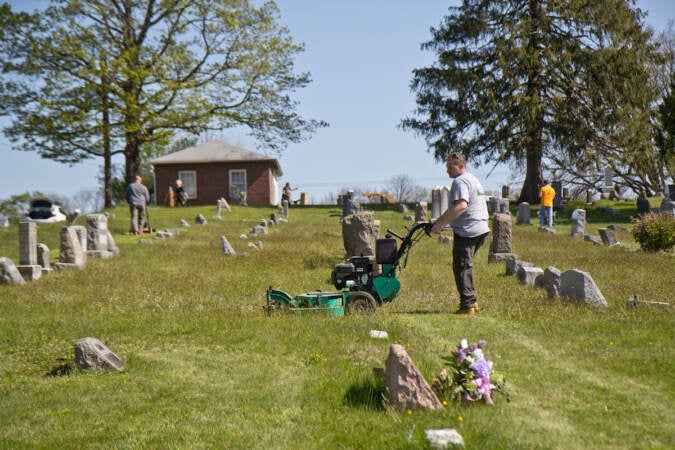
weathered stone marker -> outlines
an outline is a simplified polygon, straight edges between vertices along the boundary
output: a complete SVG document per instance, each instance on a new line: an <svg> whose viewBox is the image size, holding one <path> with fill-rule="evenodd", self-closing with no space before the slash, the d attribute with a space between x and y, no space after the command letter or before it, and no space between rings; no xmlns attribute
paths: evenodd
<svg viewBox="0 0 675 450"><path fill-rule="evenodd" d="M123 361L98 339L91 337L86 337L77 341L75 345L75 362L79 370L94 369L92 370L122 371L124 367Z"/></svg>
<svg viewBox="0 0 675 450"><path fill-rule="evenodd" d="M401 408L414 409L426 408L432 410L439 410L444 408L436 395L410 358L403 346L396 344L391 344L388 357L386 361L385 373L386 383L390 401L393 406Z"/></svg>

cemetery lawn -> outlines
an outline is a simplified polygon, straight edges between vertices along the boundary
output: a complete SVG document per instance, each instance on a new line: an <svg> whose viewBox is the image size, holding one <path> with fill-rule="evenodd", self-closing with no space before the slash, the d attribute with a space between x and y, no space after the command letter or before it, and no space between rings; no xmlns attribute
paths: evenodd
<svg viewBox="0 0 675 450"><path fill-rule="evenodd" d="M183 217L192 225L177 237L144 245L128 233L128 208L118 207L108 224L122 253L116 258L88 261L85 270L56 272L24 286L0 286L0 448L105 448L426 449L425 429L456 428L470 449L593 448L675 448L674 308L626 307L626 300L636 294L644 301L673 302L673 253L641 253L627 230L614 232L624 247L604 248L571 236L564 214L557 218L556 235L537 232L537 226L513 225L513 250L522 260L563 271L574 268L589 272L610 306L603 311L548 298L543 290L525 286L504 275L504 263L487 264L488 246L480 250L474 266L481 311L475 317L452 315L459 302L451 275L451 247L426 237L415 246L400 277L402 289L397 299L369 316L266 316L262 310L268 285L295 294L319 289L333 291L329 274L344 254L338 207L291 207L289 222L272 227L267 235L241 240L261 218L268 218L274 208L236 207L220 221L212 218L215 207L150 208L151 225L158 229L175 228ZM395 410L382 401L383 383L373 376L373 366L383 367L391 344L400 342L429 382L444 368L444 360L461 339L488 341L484 349L495 370L505 375L510 399L497 394L494 405L449 403L443 412ZM74 342L86 336L98 338L127 363L122 373L80 372L74 366ZM18 233L16 225L0 230L0 254L18 263ZM38 226L38 240L50 247L52 263L58 260L60 224ZM608 217L588 211L586 233L597 234L597 228L615 224L631 229L627 216ZM382 229L405 230L403 214L384 208L375 211ZM233 257L221 257L220 237L225 235L238 254ZM371 329L388 331L387 340L369 338ZM208 218L205 227L193 224L198 213ZM246 245L258 239L264 243L261 251Z"/></svg>

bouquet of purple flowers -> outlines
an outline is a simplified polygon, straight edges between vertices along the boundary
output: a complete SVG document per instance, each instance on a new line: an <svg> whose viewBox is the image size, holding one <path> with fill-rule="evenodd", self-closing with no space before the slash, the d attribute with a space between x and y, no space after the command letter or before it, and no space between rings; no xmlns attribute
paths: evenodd
<svg viewBox="0 0 675 450"><path fill-rule="evenodd" d="M462 339L457 347L453 352L452 356L446 358L448 367L443 369L439 375L435 377L432 383L432 388L440 399L448 398L460 401L482 401L488 404L494 405L492 395L493 391L504 393L505 380L503 375L493 372L493 362L486 359L482 350L486 342L485 340L479 340L477 344L469 346L467 339Z"/></svg>

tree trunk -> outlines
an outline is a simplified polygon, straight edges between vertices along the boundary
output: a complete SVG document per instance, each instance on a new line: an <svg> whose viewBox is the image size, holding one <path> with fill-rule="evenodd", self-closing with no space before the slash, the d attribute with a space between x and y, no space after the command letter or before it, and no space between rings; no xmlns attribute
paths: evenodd
<svg viewBox="0 0 675 450"><path fill-rule="evenodd" d="M528 115L526 119L526 146L526 176L517 203L526 202L533 204L539 204L539 189L541 178L543 122L543 105L541 105L541 64L537 55L541 52L541 45L537 37L540 33L542 13L541 6L541 0L530 0L529 4L530 14L530 38L528 43L529 65L527 85L527 95L530 100Z"/></svg>

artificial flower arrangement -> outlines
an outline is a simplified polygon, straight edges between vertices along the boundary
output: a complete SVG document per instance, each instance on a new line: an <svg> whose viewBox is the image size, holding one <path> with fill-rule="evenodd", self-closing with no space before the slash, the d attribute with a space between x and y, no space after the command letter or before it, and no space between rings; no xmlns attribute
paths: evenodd
<svg viewBox="0 0 675 450"><path fill-rule="evenodd" d="M485 340L479 340L477 344L469 346L468 341L464 338L453 352L452 357L446 357L448 368L444 368L438 376L432 381L432 388L440 399L453 399L459 401L482 401L487 404L493 405L493 392L499 392L508 396L505 391L505 380L503 375L495 373L492 369L493 363L485 358L482 350L486 342Z"/></svg>

